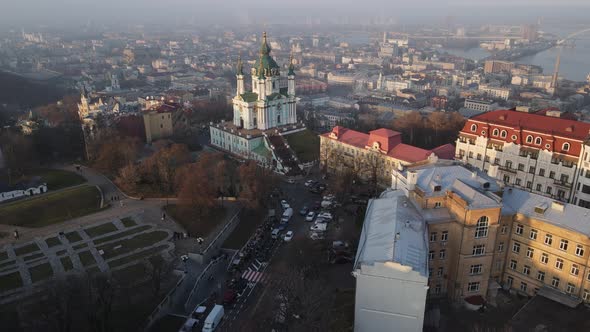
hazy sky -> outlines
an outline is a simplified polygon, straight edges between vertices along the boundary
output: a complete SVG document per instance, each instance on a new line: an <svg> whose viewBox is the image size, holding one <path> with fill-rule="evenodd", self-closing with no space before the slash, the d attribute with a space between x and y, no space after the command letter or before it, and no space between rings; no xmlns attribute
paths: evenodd
<svg viewBox="0 0 590 332"><path fill-rule="evenodd" d="M499 16L530 15L532 20L539 15L561 15L584 16L589 12L579 8L590 9L590 0L405 0L371 0L353 1L329 0L151 0L0 0L0 21L11 25L38 23L43 24L74 22L142 22L146 24L155 19L160 23L171 22L193 18L198 21L215 22L222 24L262 17L269 20L279 17L309 17L348 16L352 18L356 16L391 16L402 20L407 17L437 15L452 15L458 18L465 17L497 15Z"/></svg>

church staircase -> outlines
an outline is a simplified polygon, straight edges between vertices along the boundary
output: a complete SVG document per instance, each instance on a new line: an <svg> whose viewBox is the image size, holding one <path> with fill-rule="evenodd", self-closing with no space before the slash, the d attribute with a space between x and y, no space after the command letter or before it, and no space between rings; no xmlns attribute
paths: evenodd
<svg viewBox="0 0 590 332"><path fill-rule="evenodd" d="M285 170L286 175L292 176L301 174L301 170L298 162L293 151L289 147L281 135L271 135L267 137L272 149L275 156L280 162Z"/></svg>

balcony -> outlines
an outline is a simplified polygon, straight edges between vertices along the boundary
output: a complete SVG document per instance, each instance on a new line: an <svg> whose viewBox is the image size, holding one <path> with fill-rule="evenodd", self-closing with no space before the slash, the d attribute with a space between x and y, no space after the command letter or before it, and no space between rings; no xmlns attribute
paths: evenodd
<svg viewBox="0 0 590 332"><path fill-rule="evenodd" d="M509 167L503 166L499 166L499 169L502 171L509 172L515 174L517 174L517 171L516 170Z"/></svg>
<svg viewBox="0 0 590 332"><path fill-rule="evenodd" d="M553 182L554 184L555 185L567 188L572 188L573 184L566 181L563 181L555 179Z"/></svg>

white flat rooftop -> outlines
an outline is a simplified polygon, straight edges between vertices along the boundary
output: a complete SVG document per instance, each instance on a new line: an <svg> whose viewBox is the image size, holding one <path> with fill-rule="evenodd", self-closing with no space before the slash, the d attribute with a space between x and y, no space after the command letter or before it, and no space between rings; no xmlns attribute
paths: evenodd
<svg viewBox="0 0 590 332"><path fill-rule="evenodd" d="M423 276L427 276L427 227L425 222L414 206L401 190L393 191L388 189L378 198L369 201L355 262L355 270L361 264L371 264L375 262L385 262L392 261L411 268Z"/></svg>

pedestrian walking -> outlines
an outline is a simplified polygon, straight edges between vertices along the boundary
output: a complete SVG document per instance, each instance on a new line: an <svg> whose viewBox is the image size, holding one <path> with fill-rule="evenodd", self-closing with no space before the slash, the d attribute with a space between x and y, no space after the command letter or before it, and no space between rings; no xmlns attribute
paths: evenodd
<svg viewBox="0 0 590 332"><path fill-rule="evenodd" d="M18 230L15 230L14 233L14 237L17 241L19 238L19 234Z"/></svg>

